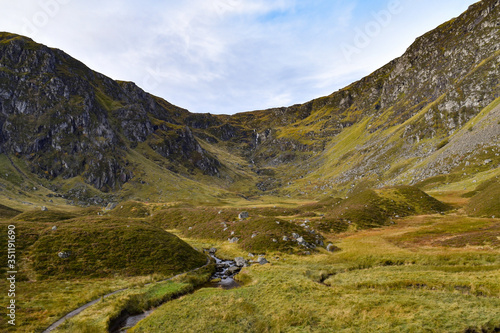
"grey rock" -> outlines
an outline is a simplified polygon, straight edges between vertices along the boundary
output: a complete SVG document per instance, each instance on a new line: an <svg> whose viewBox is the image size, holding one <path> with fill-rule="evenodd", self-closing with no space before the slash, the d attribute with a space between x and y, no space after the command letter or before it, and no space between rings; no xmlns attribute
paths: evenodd
<svg viewBox="0 0 500 333"><path fill-rule="evenodd" d="M104 210L107 211L109 211L115 208L118 205L115 203L108 203L108 204L105 208Z"/></svg>
<svg viewBox="0 0 500 333"><path fill-rule="evenodd" d="M213 247L211 248L210 248L208 252L211 254L215 254L217 252L217 248Z"/></svg>
<svg viewBox="0 0 500 333"><path fill-rule="evenodd" d="M57 230L57 226L53 226L52 229L53 231Z"/></svg>
<svg viewBox="0 0 500 333"><path fill-rule="evenodd" d="M328 244L326 248L327 250L327 251L331 252L335 252L340 250L339 248L334 245L330 243L331 244Z"/></svg>
<svg viewBox="0 0 500 333"><path fill-rule="evenodd" d="M69 258L71 254L71 253L66 251L62 251L58 253L59 258L64 259Z"/></svg>
<svg viewBox="0 0 500 333"><path fill-rule="evenodd" d="M240 240L239 239L238 237L232 237L234 238L230 238L227 240L231 243L236 243Z"/></svg>
<svg viewBox="0 0 500 333"><path fill-rule="evenodd" d="M242 257L236 257L234 260L236 264L236 266L241 267L247 267L248 265L248 261Z"/></svg>
<svg viewBox="0 0 500 333"><path fill-rule="evenodd" d="M242 268L237 266L234 266L230 267L227 271L232 275L233 275L240 271L241 269Z"/></svg>
<svg viewBox="0 0 500 333"><path fill-rule="evenodd" d="M263 265L269 263L265 257L259 257L257 260L257 262L261 265Z"/></svg>
<svg viewBox="0 0 500 333"><path fill-rule="evenodd" d="M239 220L243 220L249 218L249 213L245 211L241 212L238 216Z"/></svg>
<svg viewBox="0 0 500 333"><path fill-rule="evenodd" d="M289 238L287 236L283 236L282 240L283 238L283 241L289 241Z"/></svg>

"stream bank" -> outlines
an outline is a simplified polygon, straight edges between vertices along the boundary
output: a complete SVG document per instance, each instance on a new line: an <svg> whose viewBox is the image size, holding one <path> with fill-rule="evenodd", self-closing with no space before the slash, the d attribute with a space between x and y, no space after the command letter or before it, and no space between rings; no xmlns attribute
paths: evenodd
<svg viewBox="0 0 500 333"><path fill-rule="evenodd" d="M221 288L226 290L236 288L240 286L238 282L234 280L234 277L241 269L234 260L224 260L216 257L213 253L209 253L210 257L214 259L216 263L216 270L208 282L193 289L189 294L203 288ZM114 333L124 333L136 325L141 320L146 318L154 312L155 308L153 308L139 314L131 315L125 310L122 311L118 317L110 321L109 328L109 332ZM170 301L185 295L187 294L181 294L171 298L166 301Z"/></svg>

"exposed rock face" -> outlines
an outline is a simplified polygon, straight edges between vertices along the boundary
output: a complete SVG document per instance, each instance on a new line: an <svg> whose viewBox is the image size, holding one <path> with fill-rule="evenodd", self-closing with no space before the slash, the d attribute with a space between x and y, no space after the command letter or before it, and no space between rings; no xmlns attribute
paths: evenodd
<svg viewBox="0 0 500 333"><path fill-rule="evenodd" d="M365 78L328 96L317 99L304 104L234 115L230 120L231 124L245 123L254 128L252 151L249 156L258 168L280 167L293 179L308 178L303 175L311 174L310 180L320 184L311 189L318 192L356 182L364 178L372 177L371 181L381 186L388 185L395 176L390 164L405 166L407 170L435 152L439 142L455 134L482 110L500 96L498 81L500 70L499 41L500 7L498 0L484 0L473 5L461 16L443 24L434 30L417 39L400 58L394 60ZM436 175L434 165L396 181L396 183L412 183ZM263 191L271 192L281 189L280 181L272 177L267 177L257 185ZM353 137L344 138L338 134L349 132L353 128L357 128L356 147L348 150L342 155L336 155L335 150L341 151L352 142ZM329 178L313 169L333 168L350 163L348 170L331 174ZM293 182L287 184L298 194L305 194L305 190L294 188ZM490 135L483 140L483 146L497 137ZM458 137L462 144L466 144L467 139ZM362 156L362 158L348 160L352 156ZM445 163L438 168L445 170Z"/></svg>
<svg viewBox="0 0 500 333"><path fill-rule="evenodd" d="M28 163L33 173L48 179L58 177L69 178L81 175L87 183L101 190L116 190L134 176L134 170L127 158L127 151L142 142L146 142L157 152L168 159L185 165L189 168L196 168L211 176L218 176L220 163L206 152L199 144L188 127L180 126L177 119L188 112L147 94L131 82L117 82L91 70L81 63L61 51L40 45L25 37L0 32L0 152L23 157Z"/></svg>
<svg viewBox="0 0 500 333"><path fill-rule="evenodd" d="M223 180L223 188L235 182L241 182L242 192L305 196L322 194L334 188L347 191L359 184L377 187L396 184L411 184L439 174L459 170L461 161L467 161L484 147L493 150L493 156L479 156L483 161L492 160L486 166L494 167L500 163L497 153L499 111L492 111L477 123L483 131L475 131L467 122L474 122L481 111L500 96L500 0L484 0L473 5L463 14L417 39L404 54L368 76L330 95L299 105L236 114L232 116L192 114L144 91L131 82L117 82L93 71L61 51L38 44L27 38L0 32L0 153L21 158L33 174L47 179L80 177L100 191L116 191L140 173L144 165L129 156L133 153L160 167L212 186L216 177ZM211 177L192 177L201 174Z"/></svg>

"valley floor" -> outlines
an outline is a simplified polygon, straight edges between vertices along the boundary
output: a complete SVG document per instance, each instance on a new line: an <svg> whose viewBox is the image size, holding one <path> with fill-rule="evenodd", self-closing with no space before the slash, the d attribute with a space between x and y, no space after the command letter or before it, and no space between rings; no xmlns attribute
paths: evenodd
<svg viewBox="0 0 500 333"><path fill-rule="evenodd" d="M132 332L164 332L167 327L173 332L425 332L464 332L468 329L487 332L500 329L500 253L498 243L492 247L467 245L483 231L494 230L499 237L500 219L473 219L458 215L430 215L403 219L395 226L340 235L335 242L343 250L332 254L325 251L313 256L282 256L270 259L271 264L247 268L239 275L245 286L232 290L202 289L191 295L163 305L135 328Z"/></svg>
<svg viewBox="0 0 500 333"><path fill-rule="evenodd" d="M497 332L500 328L500 218L471 218L459 209L448 213L411 216L394 220L395 224L373 229L324 234L325 242L330 241L341 250L330 253L323 248L311 255L283 252L269 252L265 255L270 264L246 266L236 277L242 286L235 289L203 288L179 298L168 301L172 295L192 291L192 286L207 277L194 276L163 284L144 285L162 278L158 276L146 276L131 278L116 277L72 280L30 280L29 276L18 282L19 303L17 332L40 332L63 315L79 306L108 292L130 286L128 291L105 299L70 320L53 332L105 332L111 320L124 308L143 309L158 305L160 298L167 301L129 331L134 333L177 332L448 332ZM197 249L216 247L218 257L232 258L240 256L250 259L240 245L218 240L189 237L177 230L169 230ZM463 204L462 198L444 193L440 199L453 204ZM2 322L1 330L13 331ZM3 294L0 300L3 304L7 297Z"/></svg>

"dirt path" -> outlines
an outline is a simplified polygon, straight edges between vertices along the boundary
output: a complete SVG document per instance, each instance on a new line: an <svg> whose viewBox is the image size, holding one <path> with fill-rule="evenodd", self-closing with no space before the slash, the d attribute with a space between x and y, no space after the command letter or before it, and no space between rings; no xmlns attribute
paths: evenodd
<svg viewBox="0 0 500 333"><path fill-rule="evenodd" d="M126 290L130 288L124 288L107 294L96 299L70 312L52 324L46 329L42 333L48 333L54 330L67 320L77 315L86 309L95 304L101 300ZM210 263L210 258L207 257L207 261L204 265L186 272L180 273L170 278L163 280L155 282L156 283L164 282L169 281L182 275L188 273L196 271L200 269L209 265ZM145 285L150 285L150 283Z"/></svg>

